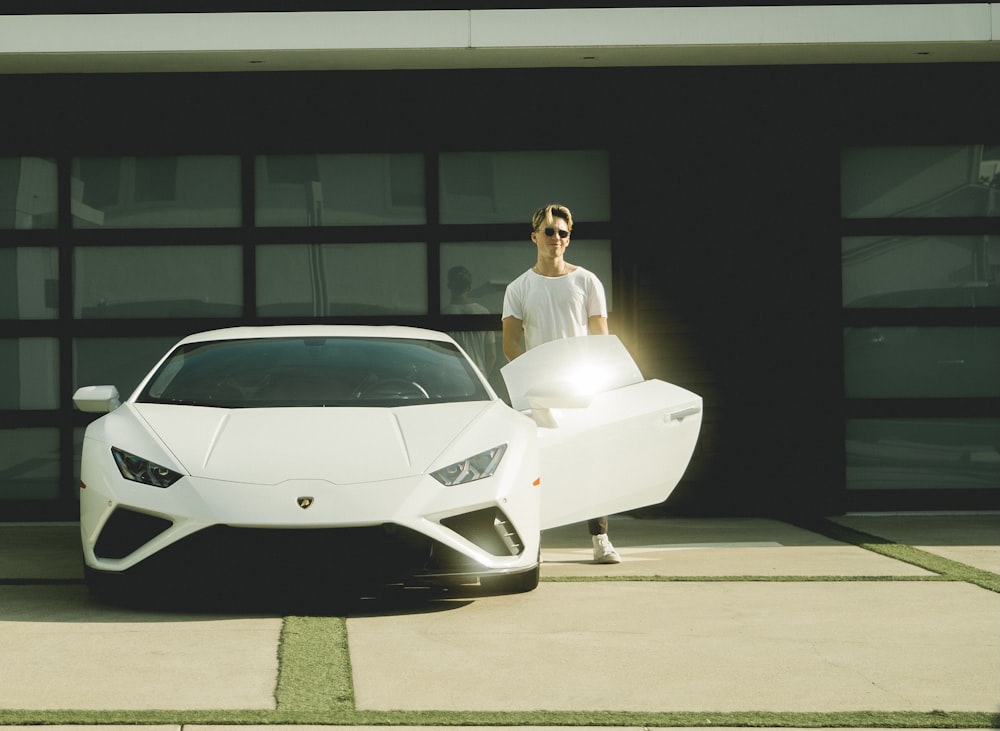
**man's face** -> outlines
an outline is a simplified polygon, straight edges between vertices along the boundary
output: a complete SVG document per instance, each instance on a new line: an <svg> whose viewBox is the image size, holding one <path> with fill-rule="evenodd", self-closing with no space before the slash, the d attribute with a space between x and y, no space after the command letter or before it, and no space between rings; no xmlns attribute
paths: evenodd
<svg viewBox="0 0 1000 731"><path fill-rule="evenodd" d="M558 217L554 217L531 234L532 241L536 244L540 257L550 259L561 257L564 253L569 243L569 232L566 221Z"/></svg>

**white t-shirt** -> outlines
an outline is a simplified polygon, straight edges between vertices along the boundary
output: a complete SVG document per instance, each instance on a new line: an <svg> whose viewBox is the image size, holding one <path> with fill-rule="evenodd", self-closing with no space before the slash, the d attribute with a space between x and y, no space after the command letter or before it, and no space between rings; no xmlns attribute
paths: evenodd
<svg viewBox="0 0 1000 731"><path fill-rule="evenodd" d="M513 317L523 321L526 350L547 342L553 340L589 334L588 319L594 316L607 317L607 307L604 289L598 277L588 270L578 266L573 272L559 277L547 277L530 270L525 272L507 286L503 303L502 318Z"/></svg>

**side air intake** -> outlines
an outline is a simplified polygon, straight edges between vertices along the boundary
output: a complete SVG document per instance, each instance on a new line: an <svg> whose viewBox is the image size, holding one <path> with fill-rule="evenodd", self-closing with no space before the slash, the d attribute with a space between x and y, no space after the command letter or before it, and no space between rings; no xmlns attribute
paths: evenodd
<svg viewBox="0 0 1000 731"><path fill-rule="evenodd" d="M524 543L505 514L497 508L488 508L447 518L441 521L443 525L494 556L518 556L524 551Z"/></svg>
<svg viewBox="0 0 1000 731"><path fill-rule="evenodd" d="M95 547L95 553L99 558L110 559L124 558L169 528L173 524L170 520L126 509L120 508L113 512L103 527Z"/></svg>

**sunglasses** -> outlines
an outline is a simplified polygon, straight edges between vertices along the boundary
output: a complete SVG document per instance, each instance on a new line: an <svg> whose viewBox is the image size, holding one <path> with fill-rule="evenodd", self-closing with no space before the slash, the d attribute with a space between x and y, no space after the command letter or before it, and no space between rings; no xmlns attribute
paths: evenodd
<svg viewBox="0 0 1000 731"><path fill-rule="evenodd" d="M552 237L558 234L559 238L563 239L567 239L571 233L568 230L558 229L551 227L547 227L542 229L543 233L548 237Z"/></svg>

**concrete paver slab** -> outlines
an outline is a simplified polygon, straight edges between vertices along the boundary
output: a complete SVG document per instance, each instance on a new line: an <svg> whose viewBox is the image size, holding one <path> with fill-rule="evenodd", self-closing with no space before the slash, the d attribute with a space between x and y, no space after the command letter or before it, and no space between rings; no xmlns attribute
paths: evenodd
<svg viewBox="0 0 1000 731"><path fill-rule="evenodd" d="M550 576L742 576L929 576L928 571L779 521L755 518L658 518L652 519L612 516L609 521L609 535L624 560L619 565L594 565L586 523L580 523L545 531L542 540L543 576Z"/></svg>
<svg viewBox="0 0 1000 731"><path fill-rule="evenodd" d="M156 731L180 731L184 727L179 724L137 725L128 725L124 724L114 725L57 725L45 725L45 731L87 731L91 729L100 729L104 731ZM39 726L6 725L0 727L10 731L39 731ZM242 731L246 731L251 727L241 726Z"/></svg>
<svg viewBox="0 0 1000 731"><path fill-rule="evenodd" d="M357 706L373 710L475 710L760 711L935 710L998 711L1000 636L1000 595L957 582L599 582L590 584L544 583L534 593L472 602L448 612L351 618L348 627Z"/></svg>
<svg viewBox="0 0 1000 731"><path fill-rule="evenodd" d="M90 601L83 586L5 586L0 592L0 709L63 709L120 710L273 709L281 619L276 617L242 617L146 612L103 606Z"/></svg>
<svg viewBox="0 0 1000 731"><path fill-rule="evenodd" d="M897 514L855 514L834 518L835 522L857 530L911 546L984 570L1000 574L1000 513L989 512L962 514L917 514L913 513Z"/></svg>
<svg viewBox="0 0 1000 731"><path fill-rule="evenodd" d="M885 581L545 582L532 594L444 602L428 609L349 618L348 631L358 708L416 710L806 711L999 711L1000 594L961 582ZM93 602L81 585L64 585L80 577L78 526L0 526L0 709L183 710L273 709L281 618L117 609ZM593 565L586 528L582 523L544 533L542 577L662 576L669 577L789 576L922 578L930 572L778 521L748 518L682 518L611 516L611 535L625 562L608 566ZM944 519L940 516L844 516L844 525L991 570L1000 554L996 514ZM170 725L151 731L179 731Z"/></svg>
<svg viewBox="0 0 1000 731"><path fill-rule="evenodd" d="M80 579L83 575L79 525L73 524L47 525L5 524L0 527L0 579Z"/></svg>

